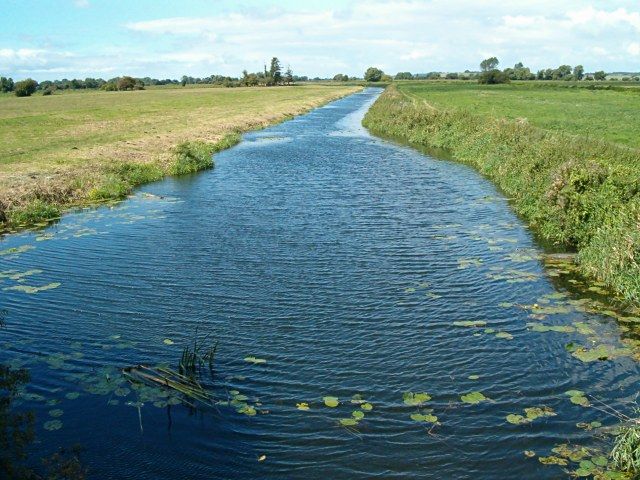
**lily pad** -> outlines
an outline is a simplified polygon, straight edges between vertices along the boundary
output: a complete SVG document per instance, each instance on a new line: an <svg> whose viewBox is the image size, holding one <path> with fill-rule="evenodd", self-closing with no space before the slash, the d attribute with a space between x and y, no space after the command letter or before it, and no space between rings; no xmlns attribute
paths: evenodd
<svg viewBox="0 0 640 480"><path fill-rule="evenodd" d="M365 416L365 414L360 410L356 410L352 412L352 417L357 420L362 420Z"/></svg>
<svg viewBox="0 0 640 480"><path fill-rule="evenodd" d="M258 358L253 356L249 356L244 358L244 361L255 364L263 364L267 363L266 359Z"/></svg>
<svg viewBox="0 0 640 480"><path fill-rule="evenodd" d="M405 392L403 395L403 400L406 405L415 406L419 406L431 400L431 396L425 392L421 393Z"/></svg>
<svg viewBox="0 0 640 480"><path fill-rule="evenodd" d="M51 410L47 413L52 417L57 418L63 415L63 410L59 409L54 409L52 410Z"/></svg>
<svg viewBox="0 0 640 480"><path fill-rule="evenodd" d="M342 418L344 419L340 419L339 421L342 426L357 426L359 421L353 418Z"/></svg>
<svg viewBox="0 0 640 480"><path fill-rule="evenodd" d="M472 404L478 404L483 401L487 401L489 400L483 393L476 391L469 393L461 396L461 400L465 403Z"/></svg>
<svg viewBox="0 0 640 480"><path fill-rule="evenodd" d="M164 339L163 342L165 345L173 345L174 343L175 342L170 339Z"/></svg>
<svg viewBox="0 0 640 480"><path fill-rule="evenodd" d="M361 409L365 411L369 411L373 410L373 406L372 404L367 402L361 405Z"/></svg>
<svg viewBox="0 0 640 480"><path fill-rule="evenodd" d="M302 403L297 403L296 406L298 410L307 411L310 409L309 404L305 402L300 402Z"/></svg>
<svg viewBox="0 0 640 480"><path fill-rule="evenodd" d="M495 334L496 339L497 338L511 340L514 338L513 335L507 332L499 332Z"/></svg>
<svg viewBox="0 0 640 480"><path fill-rule="evenodd" d="M485 321L471 321L468 320L464 321L454 321L453 324L454 326L467 327L481 327L486 326L487 322Z"/></svg>
<svg viewBox="0 0 640 480"><path fill-rule="evenodd" d="M327 396L323 397L324 404L328 407L333 408L337 407L340 403L338 398L336 397L330 396Z"/></svg>
<svg viewBox="0 0 640 480"><path fill-rule="evenodd" d="M50 431L54 431L58 430L62 428L63 424L60 420L52 420L44 423L44 429Z"/></svg>
<svg viewBox="0 0 640 480"><path fill-rule="evenodd" d="M11 287L7 287L2 290L9 291L18 291L23 292L29 294L34 294L43 291L54 289L59 287L62 284L58 282L54 282L38 287L26 285L16 285Z"/></svg>
<svg viewBox="0 0 640 480"><path fill-rule="evenodd" d="M413 420L419 422L433 423L437 423L438 419L437 416L430 414L426 414L414 413L409 417Z"/></svg>

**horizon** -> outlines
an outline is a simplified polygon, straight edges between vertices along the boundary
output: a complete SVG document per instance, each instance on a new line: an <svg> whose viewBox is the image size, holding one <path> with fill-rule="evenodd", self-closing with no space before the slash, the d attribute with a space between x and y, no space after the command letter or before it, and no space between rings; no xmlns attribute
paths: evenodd
<svg viewBox="0 0 640 480"><path fill-rule="evenodd" d="M289 64L296 76L330 78L339 73L360 77L367 67L375 66L392 75L406 70L414 73L475 71L483 58L497 56L503 68L522 62L533 71L561 66L583 64L586 71L640 72L640 6L629 0L598 2L564 1L560 7L548 0L531 5L521 0L511 0L501 5L455 0L394 1L390 2L353 0L307 1L302 8L290 0L282 2L246 0L242 2L190 0L178 7L170 2L141 1L131 5L119 0L107 3L94 0L37 0L28 3L9 0L6 14L0 22L0 75L16 79L33 78L38 81L93 77L108 78L123 76L162 78L203 77L215 74L239 78L242 70L259 71L272 56L277 56L285 67Z"/></svg>

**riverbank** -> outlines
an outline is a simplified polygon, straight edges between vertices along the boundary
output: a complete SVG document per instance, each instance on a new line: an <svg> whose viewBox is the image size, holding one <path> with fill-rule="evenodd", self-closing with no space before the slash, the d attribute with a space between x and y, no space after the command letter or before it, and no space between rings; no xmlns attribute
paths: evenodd
<svg viewBox="0 0 640 480"><path fill-rule="evenodd" d="M363 123L373 134L398 138L415 145L446 150L458 161L471 165L494 182L511 200L514 208L544 240L577 251L577 260L581 273L604 284L625 300L636 304L640 303L640 152L636 149L564 132L539 128L526 121L511 120L475 114L464 108L441 109L428 102L405 94L393 86L385 91L365 116Z"/></svg>
<svg viewBox="0 0 640 480"><path fill-rule="evenodd" d="M23 98L3 96L0 100L0 230L13 231L55 218L68 208L123 198L135 187L167 176L191 172L212 166L211 155L238 142L242 132L262 128L300 114L361 89L354 86L314 86L307 85L282 88L247 88L227 89L197 88L124 92L89 91Z"/></svg>

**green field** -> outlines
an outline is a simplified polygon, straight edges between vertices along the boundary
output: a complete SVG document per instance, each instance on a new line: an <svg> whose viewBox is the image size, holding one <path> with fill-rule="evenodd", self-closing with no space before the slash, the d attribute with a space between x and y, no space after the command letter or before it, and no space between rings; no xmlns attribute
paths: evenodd
<svg viewBox="0 0 640 480"><path fill-rule="evenodd" d="M467 82L442 82L424 81L403 83L399 85L400 91L413 98L423 100L437 108L461 108L473 113L516 120L525 120L535 126L546 129L561 131L592 138L601 139L635 148L640 148L640 89L629 87L627 91L605 90L590 90L586 88L569 88L548 82L525 82L490 86Z"/></svg>
<svg viewBox="0 0 640 480"><path fill-rule="evenodd" d="M352 86L303 85L299 86L264 88L155 88L141 91L109 92L91 90L60 93L49 96L36 95L24 98L0 94L0 223L28 223L57 213L60 207L123 196L135 185L185 170L176 165L177 157L189 151L197 152L196 157L231 143L228 135L266 126L298 114L359 89ZM183 148L177 153L176 146L192 143L191 148ZM201 161L188 161L190 171Z"/></svg>

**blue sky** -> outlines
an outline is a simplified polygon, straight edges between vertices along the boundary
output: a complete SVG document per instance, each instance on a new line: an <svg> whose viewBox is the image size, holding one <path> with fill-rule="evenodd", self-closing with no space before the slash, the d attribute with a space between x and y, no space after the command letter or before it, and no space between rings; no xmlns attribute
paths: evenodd
<svg viewBox="0 0 640 480"><path fill-rule="evenodd" d="M522 61L533 70L564 64L583 64L587 70L640 71L640 0L585 1L573 0L503 0L499 2L482 0L297 0L262 1L190 0L0 0L0 75L41 80L58 78L111 77L124 75L176 78L184 74L196 76L219 74L238 76L244 68L255 72L274 55L300 75L331 76L339 72L360 76L367 66L375 65L392 74L397 72L460 71L476 68L481 59L495 54L503 67Z"/></svg>

